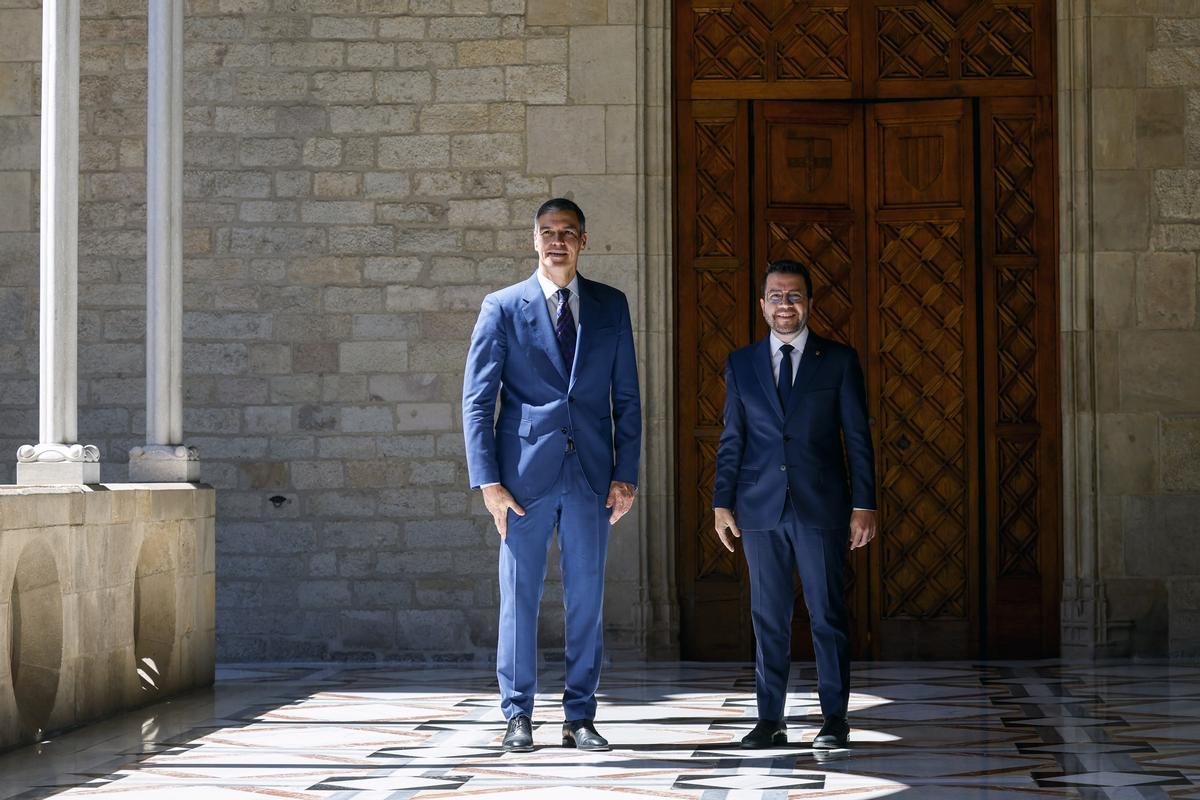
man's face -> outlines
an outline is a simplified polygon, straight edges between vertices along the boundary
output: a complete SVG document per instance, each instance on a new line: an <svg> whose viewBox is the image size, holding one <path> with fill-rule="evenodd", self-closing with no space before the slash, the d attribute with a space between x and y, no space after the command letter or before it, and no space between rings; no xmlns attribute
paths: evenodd
<svg viewBox="0 0 1200 800"><path fill-rule="evenodd" d="M807 294L804 278L800 275L784 273L772 273L767 277L764 294L760 300L760 304L764 318L771 330L781 336L792 336L801 332L806 324L812 303Z"/></svg>
<svg viewBox="0 0 1200 800"><path fill-rule="evenodd" d="M587 237L580 229L579 220L572 211L550 210L538 218L534 234L534 246L539 256L539 264L545 271L566 269L575 270L579 254L586 247Z"/></svg>

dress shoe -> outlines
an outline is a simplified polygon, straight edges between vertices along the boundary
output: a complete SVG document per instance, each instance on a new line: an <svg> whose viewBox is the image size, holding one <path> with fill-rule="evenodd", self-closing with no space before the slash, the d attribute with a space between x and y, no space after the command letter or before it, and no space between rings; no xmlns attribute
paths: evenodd
<svg viewBox="0 0 1200 800"><path fill-rule="evenodd" d="M606 751L610 749L609 742L597 732L591 720L574 720L564 722L562 733L562 742L564 747L573 747L583 751Z"/></svg>
<svg viewBox="0 0 1200 800"><path fill-rule="evenodd" d="M785 723L781 721L766 721L760 720L755 726L741 741L741 748L746 749L764 749L776 746L786 746L788 742Z"/></svg>
<svg viewBox="0 0 1200 800"><path fill-rule="evenodd" d="M829 715L825 717L823 725L812 744L813 749L828 750L846 748L849 731L848 721L843 717Z"/></svg>
<svg viewBox="0 0 1200 800"><path fill-rule="evenodd" d="M503 750L507 752L529 752L533 750L533 742L530 716L519 714L508 721L508 727L502 743Z"/></svg>

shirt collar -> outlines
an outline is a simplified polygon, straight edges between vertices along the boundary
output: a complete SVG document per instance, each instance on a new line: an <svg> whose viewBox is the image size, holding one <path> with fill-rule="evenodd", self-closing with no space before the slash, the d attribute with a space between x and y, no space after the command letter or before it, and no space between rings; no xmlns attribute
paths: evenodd
<svg viewBox="0 0 1200 800"><path fill-rule="evenodd" d="M550 299L558 292L559 288L555 283L548 278L538 269L535 274L542 289L545 298ZM578 273L575 275L565 288L569 289L573 297L578 297Z"/></svg>
<svg viewBox="0 0 1200 800"><path fill-rule="evenodd" d="M796 350L802 353L804 351L809 332L807 324L802 332L790 343ZM778 354L780 348L786 343L779 339L774 332L771 332L770 337L771 352L773 356Z"/></svg>

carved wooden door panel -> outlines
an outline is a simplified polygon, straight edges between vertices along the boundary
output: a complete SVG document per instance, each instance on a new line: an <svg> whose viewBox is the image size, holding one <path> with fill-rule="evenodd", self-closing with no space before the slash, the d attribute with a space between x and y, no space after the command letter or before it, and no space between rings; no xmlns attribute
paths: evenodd
<svg viewBox="0 0 1200 800"><path fill-rule="evenodd" d="M676 365L680 394L677 400L679 441L677 452L678 530L677 578L680 600L682 657L715 660L742 660L751 651L753 638L749 623L749 588L743 556L726 552L712 530L711 498L717 445L722 426L724 395L724 366L728 353L748 342L754 296L746 276L750 261L749 103L734 101L695 102L679 110L678 157L691 168L679 173L677 248L679 260L677 279L678 304Z"/></svg>
<svg viewBox="0 0 1200 800"><path fill-rule="evenodd" d="M974 141L970 100L871 105L867 111L866 136L868 201L867 232L867 369L871 410L875 423L881 531L871 555L872 626L877 652L888 658L958 658L979 653L980 587L979 550L980 468L974 188Z"/></svg>
<svg viewBox="0 0 1200 800"><path fill-rule="evenodd" d="M863 318L866 288L865 273L863 106L849 103L765 102L754 104L754 239L753 286L758 287L766 262L791 258L809 266L814 284L814 300L809 324L815 332L864 351L866 332ZM854 553L847 574L847 600L851 619L853 656L869 655L867 564L865 551ZM793 617L792 654L797 660L814 658L806 608L798 582ZM766 323L757 317L754 339L768 335Z"/></svg>

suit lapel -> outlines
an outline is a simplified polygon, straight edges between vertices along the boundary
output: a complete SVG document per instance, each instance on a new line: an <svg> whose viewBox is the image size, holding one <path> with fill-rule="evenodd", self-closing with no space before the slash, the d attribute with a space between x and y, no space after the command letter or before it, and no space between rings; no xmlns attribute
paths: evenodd
<svg viewBox="0 0 1200 800"><path fill-rule="evenodd" d="M584 348L589 346L592 339L588 334L603 327L602 309L596 297L590 282L581 275L577 275L578 279L579 301L580 307L575 355L575 362L572 366L569 387L573 389L578 375L578 365L583 363L584 353Z"/></svg>
<svg viewBox="0 0 1200 800"><path fill-rule="evenodd" d="M772 365L772 356L770 344L770 336L760 341L753 352L753 367L769 403L781 421L784 417L783 410L780 402Z"/></svg>
<svg viewBox="0 0 1200 800"><path fill-rule="evenodd" d="M789 416L799 406L799 399L823 362L823 354L825 347L825 342L810 330L806 341L805 348L802 352L797 373L794 380L785 416Z"/></svg>
<svg viewBox="0 0 1200 800"><path fill-rule="evenodd" d="M549 361L552 367L565 383L569 378L558 347L557 340L550 322L546 300L535 273L526 284L522 300L523 312L533 331L533 341L537 347Z"/></svg>

